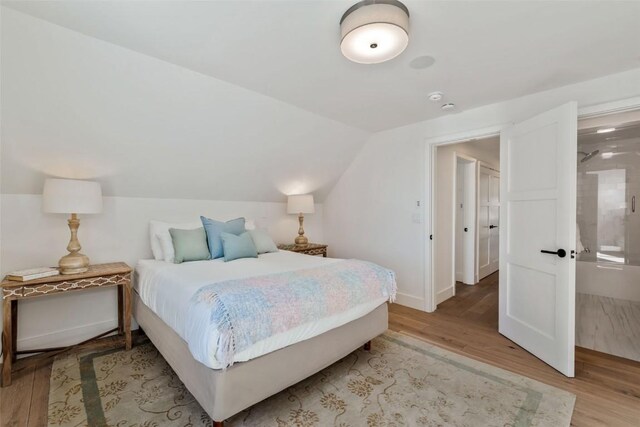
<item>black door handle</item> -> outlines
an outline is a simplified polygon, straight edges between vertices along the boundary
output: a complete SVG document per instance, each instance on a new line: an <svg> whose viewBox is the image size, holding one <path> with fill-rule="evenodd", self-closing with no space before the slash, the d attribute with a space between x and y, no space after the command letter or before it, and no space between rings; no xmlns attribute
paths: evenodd
<svg viewBox="0 0 640 427"><path fill-rule="evenodd" d="M499 226L490 225L489 228L491 229L496 228Z"/></svg>
<svg viewBox="0 0 640 427"><path fill-rule="evenodd" d="M564 249L558 249L557 251L541 250L541 253L557 255L558 257L563 258L565 257L567 253L566 252Z"/></svg>
<svg viewBox="0 0 640 427"><path fill-rule="evenodd" d="M464 229L464 232L468 232L468 228L466 226Z"/></svg>

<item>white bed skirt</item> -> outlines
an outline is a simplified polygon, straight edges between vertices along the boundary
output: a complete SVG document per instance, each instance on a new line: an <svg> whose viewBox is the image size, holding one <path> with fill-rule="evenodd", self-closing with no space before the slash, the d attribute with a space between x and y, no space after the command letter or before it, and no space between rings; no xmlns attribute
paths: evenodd
<svg viewBox="0 0 640 427"><path fill-rule="evenodd" d="M367 315L310 339L297 343L249 361L235 364L226 370L212 369L196 361L192 356L185 341L142 302L137 292L133 292L133 313L136 320L156 347L188 389L213 420L222 421L280 391L312 375L344 357L367 342L386 331L388 327L388 317L387 302L381 305Z"/></svg>

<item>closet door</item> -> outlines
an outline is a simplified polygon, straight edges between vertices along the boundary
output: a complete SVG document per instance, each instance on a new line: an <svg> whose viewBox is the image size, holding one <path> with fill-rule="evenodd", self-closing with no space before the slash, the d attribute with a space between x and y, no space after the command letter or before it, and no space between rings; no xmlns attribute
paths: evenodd
<svg viewBox="0 0 640 427"><path fill-rule="evenodd" d="M478 213L479 217L478 242L478 277L481 279L497 271L499 267L499 226L500 204L500 183L499 172L491 169L481 164L479 172L479 192Z"/></svg>

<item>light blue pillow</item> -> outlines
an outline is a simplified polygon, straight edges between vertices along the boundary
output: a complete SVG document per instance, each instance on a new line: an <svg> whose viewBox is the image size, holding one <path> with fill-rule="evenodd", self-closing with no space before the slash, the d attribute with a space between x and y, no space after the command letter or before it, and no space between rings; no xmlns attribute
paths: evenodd
<svg viewBox="0 0 640 427"><path fill-rule="evenodd" d="M200 217L206 232L209 250L213 260L221 257L224 255L222 243L220 236L220 234L224 232L236 235L239 235L245 232L245 218L239 218L225 222L218 221L201 216Z"/></svg>
<svg viewBox="0 0 640 427"><path fill-rule="evenodd" d="M208 260L211 259L207 244L206 234L203 228L189 230L170 228L169 232L171 236L175 254L173 262L178 264L183 262L190 261Z"/></svg>
<svg viewBox="0 0 640 427"><path fill-rule="evenodd" d="M263 230L251 230L247 232L249 233L256 247L258 254L274 252L278 252L277 245L273 241L267 232Z"/></svg>
<svg viewBox="0 0 640 427"><path fill-rule="evenodd" d="M224 258L225 262L231 261L236 259L245 258L258 258L258 253L254 244L253 240L248 232L243 233L238 236L230 233L222 232L220 236L222 243L224 254Z"/></svg>

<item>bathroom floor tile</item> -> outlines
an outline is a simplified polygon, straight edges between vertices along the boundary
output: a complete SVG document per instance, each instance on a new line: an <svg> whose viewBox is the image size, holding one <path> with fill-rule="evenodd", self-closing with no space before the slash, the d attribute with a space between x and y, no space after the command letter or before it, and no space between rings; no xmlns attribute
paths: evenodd
<svg viewBox="0 0 640 427"><path fill-rule="evenodd" d="M634 360L640 361L640 302L636 302L578 293L576 297L576 345L619 356Z"/></svg>

